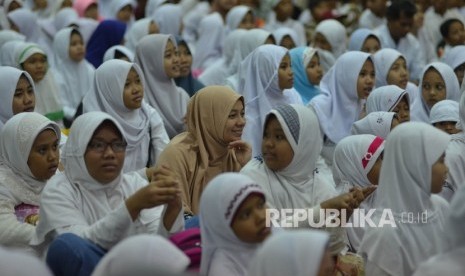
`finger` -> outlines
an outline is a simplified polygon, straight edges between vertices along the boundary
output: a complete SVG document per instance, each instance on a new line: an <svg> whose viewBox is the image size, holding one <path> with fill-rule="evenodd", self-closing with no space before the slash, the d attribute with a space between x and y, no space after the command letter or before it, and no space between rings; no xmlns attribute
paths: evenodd
<svg viewBox="0 0 465 276"><path fill-rule="evenodd" d="M159 188L157 189L152 191L153 193L157 195L161 195L166 196L166 195L170 196L174 196L178 195L179 189L173 188Z"/></svg>
<svg viewBox="0 0 465 276"><path fill-rule="evenodd" d="M179 188L179 182L173 179L167 179L165 180L155 180L151 182L151 185L156 187L163 188Z"/></svg>

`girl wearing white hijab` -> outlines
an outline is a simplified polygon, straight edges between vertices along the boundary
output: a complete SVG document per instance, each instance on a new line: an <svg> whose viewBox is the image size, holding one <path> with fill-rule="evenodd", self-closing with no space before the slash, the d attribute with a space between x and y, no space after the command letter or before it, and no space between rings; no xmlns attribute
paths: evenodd
<svg viewBox="0 0 465 276"><path fill-rule="evenodd" d="M409 95L410 106L413 106L413 104L419 96L418 97L419 89L413 82L409 82L409 73L405 56L398 51L394 49L388 48L384 48L375 53L373 57L376 73L376 87L379 87L389 85L396 85L402 89L406 90Z"/></svg>
<svg viewBox="0 0 465 276"><path fill-rule="evenodd" d="M239 5L234 7L227 13L226 20L226 24L227 30L226 36L228 33L237 29L250 29L255 28L255 18L252 9L248 6L243 5Z"/></svg>
<svg viewBox="0 0 465 276"><path fill-rule="evenodd" d="M123 172L129 172L137 170L141 170L143 176L146 168L154 165L161 153L169 142L169 139L160 116L156 110L143 101L145 84L143 74L138 65L133 63L115 59L105 62L96 70L94 83L89 91L84 98L83 103L83 112L96 111L102 111L112 116L123 128L128 145L126 149L125 164L124 162Z"/></svg>
<svg viewBox="0 0 465 276"><path fill-rule="evenodd" d="M298 37L298 42L297 46L307 46L307 39L305 30L303 25L299 20L294 20L289 12L285 11L287 5L284 1L280 0L268 0L264 1L263 5L269 5L273 9L269 11L267 21L266 19L266 24L264 28L269 31L273 31L281 27L285 27L289 28L293 30L297 33ZM284 2L284 5L280 4Z"/></svg>
<svg viewBox="0 0 465 276"><path fill-rule="evenodd" d="M202 242L202 252L200 274L210 276L221 275L230 276L235 275L239 276L246 274L252 257L259 246L270 234L270 228L265 226L266 210L266 200L263 190L257 182L246 176L235 173L224 173L214 178L203 192L200 203L200 219Z"/></svg>
<svg viewBox="0 0 465 276"><path fill-rule="evenodd" d="M276 45L278 45L286 48L290 50L302 44L299 41L297 34L294 30L285 27L281 27L273 31L273 35L276 41Z"/></svg>
<svg viewBox="0 0 465 276"><path fill-rule="evenodd" d="M15 54L15 50L20 44L24 43L24 40L12 40L14 41L9 41L4 44L0 49L0 65L4 66L17 67L17 64Z"/></svg>
<svg viewBox="0 0 465 276"><path fill-rule="evenodd" d="M430 110L434 104L444 99L453 100L458 102L461 94L459 84L454 72L451 67L444 63L438 62L434 62L427 65L424 69L421 75L421 79L419 85L419 99L412 104L412 121L419 121L429 123L429 118Z"/></svg>
<svg viewBox="0 0 465 276"><path fill-rule="evenodd" d="M332 163L334 147L341 139L349 135L353 123L363 116L365 100L370 93L374 85L375 73L374 66L369 54L357 51L353 51L344 54L338 59L336 63L323 77L320 83L320 89L321 93L313 98L309 104L314 108L319 120L322 133L325 137L325 144L322 152L322 156L330 167Z"/></svg>
<svg viewBox="0 0 465 276"><path fill-rule="evenodd" d="M141 233L158 234L165 236L183 229L184 223L177 184L171 172L165 168L155 172L150 183L145 179L137 174L121 174L125 156L126 138L122 128L118 122L109 115L102 112L89 112L80 116L74 121L62 155L62 160L65 170L51 179L42 193L41 201L40 220L31 244L37 246L39 250L46 249L49 243L59 235L65 233L70 233L108 250L126 237Z"/></svg>
<svg viewBox="0 0 465 276"><path fill-rule="evenodd" d="M140 276L167 275L176 275L185 272L190 262L189 258L179 249L172 243L163 237L156 235L141 234L136 236L130 237L117 244L99 263L92 275L93 276L117 276L136 275Z"/></svg>
<svg viewBox="0 0 465 276"><path fill-rule="evenodd" d="M49 39L53 40L57 32L64 28L69 27L76 25L79 21L79 16L77 12L72 8L64 8L51 18L40 22L41 27L42 29Z"/></svg>
<svg viewBox="0 0 465 276"><path fill-rule="evenodd" d="M111 47L106 51L104 55L103 60L105 62L112 59L121 59L130 62L134 62L134 53L126 47L121 45L116 45Z"/></svg>
<svg viewBox="0 0 465 276"><path fill-rule="evenodd" d="M65 118L71 122L76 114L77 108L82 101L86 92L91 88L95 69L85 58L85 48L83 39L80 33L77 29L69 28L64 28L55 35L53 47L55 54L55 76L60 87L60 91L64 114Z"/></svg>
<svg viewBox="0 0 465 276"><path fill-rule="evenodd" d="M435 194L440 192L447 175L447 167L444 162L444 154L450 139L449 135L425 123L409 122L398 126L392 132L386 141L382 168L373 206L376 210L372 219L375 225L379 225L386 217L388 222L381 227L368 228L365 232L359 251L365 258L367 275L412 275L418 265L429 257L438 253L446 233L444 226L446 216L449 211L448 203L443 199ZM390 211L389 215L382 215L385 211Z"/></svg>
<svg viewBox="0 0 465 276"><path fill-rule="evenodd" d="M143 37L137 46L135 63L139 65L143 72L147 85L146 99L149 104L158 111L163 119L164 124L169 137L171 138L182 132L185 128L183 120L186 113L187 105L189 97L186 91L176 86L173 78L179 76L179 60L175 53L177 46L174 38L170 35L154 34Z"/></svg>
<svg viewBox="0 0 465 276"><path fill-rule="evenodd" d="M381 43L378 37L375 32L370 29L364 28L359 28L352 33L348 44L348 51L360 51L369 53L374 54L381 49Z"/></svg>
<svg viewBox="0 0 465 276"><path fill-rule="evenodd" d="M251 160L241 171L253 179L263 187L270 208L285 209L305 208L314 210L315 221L318 221L320 208L338 208L335 204L329 200L337 196L333 179L319 168L318 161L323 143L317 117L313 111L309 108L297 105L281 105L271 111L267 117L261 148L263 156ZM345 244L343 240L345 235L341 228L327 228L333 234L331 244L331 252L335 255L344 250ZM352 194L345 194L336 201L353 203ZM298 226L304 228L310 228L309 224L305 222ZM274 138L283 136L279 141ZM288 146L284 146L285 138Z"/></svg>
<svg viewBox="0 0 465 276"><path fill-rule="evenodd" d="M0 30L0 48L6 43L10 41L25 41L25 36L15 31L9 30ZM1 66L1 61L0 64Z"/></svg>
<svg viewBox="0 0 465 276"><path fill-rule="evenodd" d="M459 105L459 114L460 116L459 121L457 124L457 128L461 129L462 131L458 133L451 136L451 141L447 148L446 155L446 162L449 168L449 173L447 181L451 190L452 190L452 194L460 188L465 186L465 172L463 169L465 166L465 156L462 154L465 148L465 132L463 131L463 127L465 124L465 94L462 94Z"/></svg>
<svg viewBox="0 0 465 276"><path fill-rule="evenodd" d="M336 147L335 151L333 172L334 170L334 177L340 191L347 191L353 187L358 187L364 189L369 188L372 193L374 185L378 185L380 171L382 163L384 147L384 140L380 137L367 134L361 135L352 135L341 140ZM363 237L366 227L347 227L346 231L351 249L355 252L357 252ZM364 210L366 214L372 209L376 191L365 197L364 201L359 205L358 210ZM353 222L351 217L349 222Z"/></svg>
<svg viewBox="0 0 465 276"><path fill-rule="evenodd" d="M295 231L282 231L272 235L257 252L252 262L247 275L252 276L280 276L284 275L305 276L334 275L334 263L327 249L329 239L329 235L323 231L307 230L297 230Z"/></svg>
<svg viewBox="0 0 465 276"><path fill-rule="evenodd" d="M156 23L159 29L159 34L166 34L174 36L180 35L182 24L182 10L180 5L172 4L164 4L157 9L152 16Z"/></svg>
<svg viewBox="0 0 465 276"><path fill-rule="evenodd" d="M135 19L133 12L135 6L135 2L131 0L112 0L110 1L106 0L108 3L108 10L103 9L103 6L98 8L104 13L108 11L109 15L110 16L106 16L106 19L115 19L127 24L127 29L132 25ZM101 2L106 2L104 1L98 1Z"/></svg>
<svg viewBox="0 0 465 276"><path fill-rule="evenodd" d="M404 90L395 85L389 85L385 86L382 86L375 89L371 92L367 99L366 110L368 114L375 112L395 112L400 123L410 121L410 110L409 97L408 93Z"/></svg>
<svg viewBox="0 0 465 276"><path fill-rule="evenodd" d="M454 197L450 206L450 215L447 217L446 222L447 235L444 242L442 253L432 257L420 265L413 276L423 276L444 275L448 276L461 275L465 275L465 267L463 263L465 256L465 240L463 234L463 229L465 229L465 206L463 203L465 200L465 189L460 189Z"/></svg>
<svg viewBox="0 0 465 276"><path fill-rule="evenodd" d="M45 53L40 47L39 45L32 43L21 43L16 46L14 53L15 52L16 67L28 72L34 81L36 95L36 103L34 111L44 115L51 120L61 123L64 115L61 99L57 83L55 79L54 74L48 67L48 60L50 60Z"/></svg>
<svg viewBox="0 0 465 276"><path fill-rule="evenodd" d="M465 89L465 85L463 81L464 77L465 67L465 45L459 45L461 46L456 46L454 47L444 55L444 57L442 61L450 66L454 71L461 87L461 92L463 93Z"/></svg>
<svg viewBox="0 0 465 276"><path fill-rule="evenodd" d="M210 66L205 70L202 73L198 78L200 82L207 86L210 85L224 85L226 81L226 78L230 76L229 71L229 67L233 61L236 52L241 43L241 38L248 32L243 29L237 29L232 31L226 36L224 44L223 53L223 57Z"/></svg>
<svg viewBox="0 0 465 276"><path fill-rule="evenodd" d="M366 117L355 122L352 127L351 132L353 135L362 134L369 134L381 137L381 138L386 139L392 129L398 125L399 121L395 112L389 112L380 111L378 112L373 112L369 113Z"/></svg>
<svg viewBox="0 0 465 276"><path fill-rule="evenodd" d="M144 18L134 22L128 30L125 35L125 46L133 52L135 52L137 43L145 36L151 34L155 33L159 33L159 28L154 19L150 18Z"/></svg>
<svg viewBox="0 0 465 276"><path fill-rule="evenodd" d="M233 58L228 66L228 76L226 79L226 85L231 86L236 92L239 85L239 77L237 73L241 63L250 53L260 46L266 44L275 44L275 39L271 33L262 29L252 29L247 31L244 35L240 36L235 47Z"/></svg>
<svg viewBox="0 0 465 276"><path fill-rule="evenodd" d="M253 156L260 154L260 146L263 132L262 129L266 114L273 108L281 104L303 104L299 93L293 87L293 76L290 57L287 49L283 47L274 45L262 45L255 50L242 62L238 72L239 86L236 90L244 96L246 111L246 119L247 123L244 130L243 139L252 145Z"/></svg>
<svg viewBox="0 0 465 276"><path fill-rule="evenodd" d="M455 101L449 100L442 100L434 105L430 113L430 123L437 128L442 130L450 134L456 134L462 130L456 128L457 121L458 123L460 119L459 110L459 103Z"/></svg>
<svg viewBox="0 0 465 276"><path fill-rule="evenodd" d="M35 231L35 226L39 219L40 197L48 179L54 175L58 167L59 159L58 145L61 133L58 125L38 113L26 112L14 116L6 123L1 132L0 149L2 162L0 169L0 243L6 246L32 250L28 245Z"/></svg>
<svg viewBox="0 0 465 276"><path fill-rule="evenodd" d="M34 111L35 103L35 99L34 82L28 73L12 67L6 66L2 66L0 69L0 83L3 83L0 87L0 96L2 100L0 103L0 132L5 123L14 115L23 112L30 112Z"/></svg>
<svg viewBox="0 0 465 276"><path fill-rule="evenodd" d="M55 1L53 0L45 0L45 5L38 5L35 0L26 0L25 3L25 7L34 12L39 18L44 19L48 18L53 15L52 14L54 6L53 2Z"/></svg>
<svg viewBox="0 0 465 276"><path fill-rule="evenodd" d="M339 21L332 19L327 19L319 23L316 28L315 31L313 48L314 47L331 52L335 59L338 59L346 50L346 42L347 38L346 31L345 27Z"/></svg>

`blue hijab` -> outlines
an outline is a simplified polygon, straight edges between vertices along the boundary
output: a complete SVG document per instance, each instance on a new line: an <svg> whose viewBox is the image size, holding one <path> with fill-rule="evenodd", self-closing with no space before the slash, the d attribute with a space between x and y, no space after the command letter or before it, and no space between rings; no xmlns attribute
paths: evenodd
<svg viewBox="0 0 465 276"><path fill-rule="evenodd" d="M311 84L307 76L306 70L306 66L304 66L304 52L307 47L298 47L289 51L291 59L291 64L294 75L294 87L298 92L301 96L304 105L307 105L311 99L320 93L318 86Z"/></svg>
<svg viewBox="0 0 465 276"><path fill-rule="evenodd" d="M86 59L97 69L103 62L103 58L105 53L110 47L121 44L123 40L126 29L126 24L116 20L103 20L98 26L90 38L88 43L86 47L87 48Z"/></svg>

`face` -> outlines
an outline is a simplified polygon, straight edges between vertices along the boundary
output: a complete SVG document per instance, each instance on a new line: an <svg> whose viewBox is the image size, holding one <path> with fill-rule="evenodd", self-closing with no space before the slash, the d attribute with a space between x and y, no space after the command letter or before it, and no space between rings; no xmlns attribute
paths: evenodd
<svg viewBox="0 0 465 276"><path fill-rule="evenodd" d="M398 116L396 113L393 117L392 122L391 120L391 125L390 129L391 131L397 126L401 123L400 122L398 118Z"/></svg>
<svg viewBox="0 0 465 276"><path fill-rule="evenodd" d="M41 181L45 181L51 178L55 173L58 167L59 161L59 152L58 147L59 141L54 131L50 129L46 129L39 134L36 138L32 146L28 159L27 163L30 169L32 174L37 180Z"/></svg>
<svg viewBox="0 0 465 276"><path fill-rule="evenodd" d="M280 90L289 89L293 87L293 73L291 65L291 60L289 54L286 54L281 61L278 71L278 80Z"/></svg>
<svg viewBox="0 0 465 276"><path fill-rule="evenodd" d="M463 63L457 67L456 68L454 71L456 75L460 85L462 85L463 80L464 76L465 68L465 63Z"/></svg>
<svg viewBox="0 0 465 276"><path fill-rule="evenodd" d="M271 35L269 36L268 36L264 43L265 44L269 44L276 45L276 42L273 36Z"/></svg>
<svg viewBox="0 0 465 276"><path fill-rule="evenodd" d="M141 106L144 94L143 85L137 72L134 68L131 68L126 79L123 92L123 100L124 104L128 109L133 110L140 108Z"/></svg>
<svg viewBox="0 0 465 276"><path fill-rule="evenodd" d="M38 82L42 80L45 76L47 71L47 60L45 55L38 53L36 53L29 57L22 65L23 69L29 73L34 81L34 82Z"/></svg>
<svg viewBox="0 0 465 276"><path fill-rule="evenodd" d="M180 76L179 63L179 56L177 48L174 45L171 40L168 40L165 50L164 55L164 70L166 74L169 78L176 78Z"/></svg>
<svg viewBox="0 0 465 276"><path fill-rule="evenodd" d="M129 22L131 18L133 10L133 9L131 5L127 5L118 11L118 12L116 16L117 19L123 22Z"/></svg>
<svg viewBox="0 0 465 276"><path fill-rule="evenodd" d="M381 169L383 158L383 154L382 152L369 172L368 171L367 177L371 184L376 185L378 185L379 177Z"/></svg>
<svg viewBox="0 0 465 276"><path fill-rule="evenodd" d="M97 128L88 145L84 157L86 167L91 177L101 184L107 184L116 179L121 172L124 162L126 145L121 134L113 123L105 122Z"/></svg>
<svg viewBox="0 0 465 276"><path fill-rule="evenodd" d="M447 133L453 135L451 134L456 134L460 132L461 131L456 128L456 123L458 122L448 121L445 121L441 122L435 123L432 125L441 130L442 130Z"/></svg>
<svg viewBox="0 0 465 276"><path fill-rule="evenodd" d="M376 15L380 17L384 17L385 15L386 9L387 7L386 2L388 1L384 0L370 0L372 1L367 1L367 4L371 11Z"/></svg>
<svg viewBox="0 0 465 276"><path fill-rule="evenodd" d="M8 8L8 12L11 12L17 9L21 8L21 3L20 5L17 1L13 1L13 3L12 1Z"/></svg>
<svg viewBox="0 0 465 276"><path fill-rule="evenodd" d="M335 264L334 259L328 249L326 249L321 262L318 274L318 276L329 276L334 275L335 268Z"/></svg>
<svg viewBox="0 0 465 276"><path fill-rule="evenodd" d="M252 12L250 11L248 12L247 12L240 24L239 23L238 29L244 29L249 30L255 28L256 28L255 19Z"/></svg>
<svg viewBox="0 0 465 276"><path fill-rule="evenodd" d="M245 115L244 106L242 100L238 100L233 107L229 114L223 133L223 138L224 142L228 143L239 140L241 139L242 133L246 122L245 119Z"/></svg>
<svg viewBox="0 0 465 276"><path fill-rule="evenodd" d="M407 97L408 96L404 95L400 102L392 109L392 112L395 112L399 121L399 123L402 123L410 121L410 111L408 102Z"/></svg>
<svg viewBox="0 0 465 276"><path fill-rule="evenodd" d="M330 44L325 37L325 36L320 33L316 33L314 39L314 47L329 51L333 50Z"/></svg>
<svg viewBox="0 0 465 276"><path fill-rule="evenodd" d="M368 37L365 41L362 47L361 51L364 52L372 54L376 53L377 51L381 49L381 46L379 40L373 37Z"/></svg>
<svg viewBox="0 0 465 276"><path fill-rule="evenodd" d="M375 72L374 68L373 63L370 59L367 59L362 67L357 80L357 90L358 98L361 99L366 99L370 93L373 88L375 79Z"/></svg>
<svg viewBox="0 0 465 276"><path fill-rule="evenodd" d="M86 52L85 53L85 48L82 37L78 34L76 33L72 33L70 41L69 50L69 55L70 59L76 62L79 62L83 60L85 56Z"/></svg>
<svg viewBox="0 0 465 276"><path fill-rule="evenodd" d="M286 35L286 37L285 35L281 41L281 45L280 46L284 47L290 50L291 49L295 48L296 46L292 38L288 35Z"/></svg>
<svg viewBox="0 0 465 276"><path fill-rule="evenodd" d="M277 20L282 22L286 20L291 17L294 11L294 6L293 8L292 0L281 0L274 8L274 10L276 14L276 18Z"/></svg>
<svg viewBox="0 0 465 276"><path fill-rule="evenodd" d="M425 102L429 108L432 108L434 104L442 100L446 99L446 87L444 81L442 77L436 69L431 68L426 71L423 78L422 89L422 96Z"/></svg>
<svg viewBox="0 0 465 276"><path fill-rule="evenodd" d="M182 44L181 43L178 47L179 51L179 57L180 77L184 77L188 76L191 71L192 62L193 62L192 56L189 50L186 45Z"/></svg>
<svg viewBox="0 0 465 276"><path fill-rule="evenodd" d="M61 8L67 8L67 7L71 8L73 4L72 0L64 0L62 3Z"/></svg>
<svg viewBox="0 0 465 276"><path fill-rule="evenodd" d="M159 33L159 28L157 24L153 21L151 21L149 25L149 29L148 34L155 34Z"/></svg>
<svg viewBox="0 0 465 276"><path fill-rule="evenodd" d="M407 69L406 61L403 57L399 57L392 65L388 72L387 79L387 83L390 85L396 85L401 88L406 89L408 82L409 77L409 73Z"/></svg>
<svg viewBox="0 0 465 276"><path fill-rule="evenodd" d="M447 38L445 38L445 41L452 46L463 45L465 44L465 31L464 26L461 22L455 21L449 27L449 33Z"/></svg>
<svg viewBox="0 0 465 276"><path fill-rule="evenodd" d="M279 171L285 169L291 162L294 156L293 150L287 139L283 130L279 122L275 116L271 116L266 123L264 134L262 142L262 153L264 161L268 168L274 171Z"/></svg>
<svg viewBox="0 0 465 276"><path fill-rule="evenodd" d="M269 227L266 227L266 203L264 198L260 195L255 194L251 194L242 202L239 208L236 213L231 226L235 235L242 241L248 243L262 243L269 235L271 231Z"/></svg>
<svg viewBox="0 0 465 276"><path fill-rule="evenodd" d="M48 4L47 0L34 0L35 8L36 9L45 9L48 5Z"/></svg>
<svg viewBox="0 0 465 276"><path fill-rule="evenodd" d="M96 20L98 20L98 5L96 3L92 3L94 4L89 5L89 7L85 10L84 15L85 18L90 18Z"/></svg>
<svg viewBox="0 0 465 276"><path fill-rule="evenodd" d="M323 71L320 64L319 57L317 54L314 54L307 66L306 69L307 77L309 81L312 85L319 85L323 75Z"/></svg>
<svg viewBox="0 0 465 276"><path fill-rule="evenodd" d="M412 30L414 21L413 22L413 17L411 18L406 17L403 13L401 13L400 18L396 20L394 20L388 21L388 25L389 31L393 39L397 41L405 36Z"/></svg>
<svg viewBox="0 0 465 276"><path fill-rule="evenodd" d="M21 76L18 81L13 99L12 108L14 115L24 112L33 112L35 105L35 96L34 91L32 85L29 81L25 76Z"/></svg>
<svg viewBox="0 0 465 276"><path fill-rule="evenodd" d="M447 177L448 172L448 168L446 164L445 163L445 154L441 154L443 155L433 164L432 169L431 191L431 193L436 194L441 192L442 188Z"/></svg>

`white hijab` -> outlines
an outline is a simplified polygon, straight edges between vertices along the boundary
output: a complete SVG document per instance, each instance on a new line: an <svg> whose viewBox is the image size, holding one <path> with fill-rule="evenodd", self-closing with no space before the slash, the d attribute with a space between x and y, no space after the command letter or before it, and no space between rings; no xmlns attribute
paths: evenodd
<svg viewBox="0 0 465 276"><path fill-rule="evenodd" d="M174 36L179 36L180 34L182 22L182 9L180 5L174 4L165 4L161 6L154 12L152 17L155 21L159 28L159 34L166 34Z"/></svg>
<svg viewBox="0 0 465 276"><path fill-rule="evenodd" d="M208 15L201 20L198 29L199 37L196 43L195 47L195 51L193 59L193 64L192 68L195 69L205 70L207 68L214 62L222 56L223 41L224 41L226 27L224 26L224 22L222 17L217 11Z"/></svg>
<svg viewBox="0 0 465 276"><path fill-rule="evenodd" d="M354 187L366 188L372 185L367 176L375 164L380 155L384 149L384 141L382 138L367 134L361 135L352 135L341 140L337 145L334 152L333 173L338 185L341 190L345 192ZM357 252L367 227L348 227L346 230L351 247ZM374 192L363 201L358 208L367 211L373 208L373 204L375 200L376 196ZM352 222L352 216L348 222Z"/></svg>
<svg viewBox="0 0 465 276"><path fill-rule="evenodd" d="M35 108L35 112L42 114L55 121L62 119L63 115L61 99L55 79L52 72L49 68L41 81L35 83L35 99L36 103ZM21 43L16 45L15 51L16 67L21 68L23 63L31 56L37 53L47 56L45 52L41 49L39 45L32 43Z"/></svg>
<svg viewBox="0 0 465 276"><path fill-rule="evenodd" d="M0 30L0 48L6 43L10 41L25 41L25 36L15 31L9 30Z"/></svg>
<svg viewBox="0 0 465 276"><path fill-rule="evenodd" d="M12 105L17 84L21 76L24 75L28 80L34 91L34 83L30 75L26 71L22 71L13 67L7 66L0 66L0 83L3 85L0 85L0 98L2 99L0 102L0 130L2 129L4 124L14 115L13 112Z"/></svg>
<svg viewBox="0 0 465 276"><path fill-rule="evenodd" d="M4 66L17 67L18 67L16 59L15 50L19 47L17 46L25 42L23 41L25 40L12 40L14 41L9 41L4 44L0 49L0 65Z"/></svg>
<svg viewBox="0 0 465 276"><path fill-rule="evenodd" d="M281 61L288 52L286 48L274 45L262 45L255 50L242 62L238 72L239 80L239 86L236 91L244 96L247 122L242 136L244 140L249 142L252 146L253 155L261 153L261 143L263 132L263 127L267 113L273 108L281 104L288 104L299 103L293 100L293 94L300 96L294 89L282 90L279 87L278 72Z"/></svg>
<svg viewBox="0 0 465 276"><path fill-rule="evenodd" d="M95 68L84 58L81 62L72 61L69 55L70 42L72 33L74 31L80 35L78 30L70 28L66 28L57 32L54 39L53 47L55 55L55 71L57 79L62 86L61 94L69 105L68 107L64 107L66 116L71 118L75 115L76 109L81 102L85 94L91 87L93 81Z"/></svg>
<svg viewBox="0 0 465 276"><path fill-rule="evenodd" d="M179 249L172 243L163 237L156 235L141 234L127 238L119 243L101 259L91 276L120 276L133 275L144 276L163 275L168 274L168 275L185 272L190 262L189 258Z"/></svg>
<svg viewBox="0 0 465 276"><path fill-rule="evenodd" d="M145 167L147 162L149 153L148 149L148 145L150 141L149 130L150 127L149 108L143 101L141 109L131 110L126 107L123 100L125 82L129 72L132 68L135 69L140 78L142 84L145 85L143 73L137 64L124 61L123 60L113 59L102 64L95 72L95 79L92 86L84 98L83 103L83 112L86 113L92 111L101 111L108 114L117 121L124 131L125 139L128 144L126 151L127 155L125 159L124 171L131 171Z"/></svg>
<svg viewBox="0 0 465 276"><path fill-rule="evenodd" d="M146 18L151 17L156 10L167 2L166 0L147 0L147 2L145 10L145 16Z"/></svg>
<svg viewBox="0 0 465 276"><path fill-rule="evenodd" d="M128 48L124 46L120 45L116 45L111 47L105 52L103 59L104 63L105 62L112 59L116 59L116 51L120 51L122 53L127 57L130 62L133 62L134 60L134 53Z"/></svg>
<svg viewBox="0 0 465 276"><path fill-rule="evenodd" d="M460 120L459 109L459 103L455 101L451 100L442 100L437 103L431 108L430 115L430 123L432 124L440 122L452 121L453 122L459 122Z"/></svg>
<svg viewBox="0 0 465 276"><path fill-rule="evenodd" d="M380 40L373 30L372 30L365 28L359 28L352 33L348 44L348 50L351 51L362 51L362 48L367 39L371 37L376 38L381 44Z"/></svg>
<svg viewBox="0 0 465 276"><path fill-rule="evenodd" d="M7 248L0 247L0 269L4 275L25 275L48 276L53 276L53 275L43 260L41 260L36 257L19 250L17 251Z"/></svg>
<svg viewBox="0 0 465 276"><path fill-rule="evenodd" d="M327 136L332 142L336 143L350 134L350 129L353 123L358 120L362 108L358 98L357 89L357 83L358 77L364 63L370 58L369 54L357 51L352 51L344 54L338 59L336 63L324 76L320 84L320 94L316 96L310 101L309 105L313 106L318 117L323 134Z"/></svg>
<svg viewBox="0 0 465 276"><path fill-rule="evenodd" d="M369 95L367 99L366 106L366 111L369 115L369 113L382 111L387 112L392 112L405 95L410 106L409 96L406 91L407 90L402 89L395 85L385 85L387 86L382 86L374 89Z"/></svg>
<svg viewBox="0 0 465 276"><path fill-rule="evenodd" d="M315 34L318 33L322 34L324 36L331 46L331 51L335 59L337 59L346 51L347 47L347 36L345 27L338 21L334 19L328 19L324 20L318 24L314 32Z"/></svg>
<svg viewBox="0 0 465 276"><path fill-rule="evenodd" d="M45 181L40 181L35 178L30 169L28 163L29 155L32 149L32 145L39 134L46 129L50 129L54 131L59 141L61 134L59 126L45 117L35 112L23 112L12 117L4 126L1 133L0 148L2 163L0 166L0 197L5 197L9 200L14 200L16 204L24 203L39 206L40 195L46 183Z"/></svg>
<svg viewBox="0 0 465 276"><path fill-rule="evenodd" d="M362 134L369 134L381 137L381 138L386 139L391 131L391 126L393 118L397 115L395 114L397 113L391 112L378 111L380 112L372 112L362 119L355 122L352 126L351 132L353 135Z"/></svg>
<svg viewBox="0 0 465 276"><path fill-rule="evenodd" d="M263 191L259 184L248 177L237 173L224 173L212 179L202 194L200 204L200 219L202 242L202 251L200 275L209 275L212 265L219 266L223 264L213 264L216 254L225 254L232 263L223 265L229 267L233 266L242 273L240 275L245 275L252 257L257 249L258 244L248 243L242 241L235 235L231 226L235 215L241 205L249 195L256 194L264 196Z"/></svg>
<svg viewBox="0 0 465 276"><path fill-rule="evenodd" d="M252 11L252 9L248 6L243 5L239 5L234 7L227 13L226 20L227 32L230 32L237 29L248 12Z"/></svg>
<svg viewBox="0 0 465 276"><path fill-rule="evenodd" d="M296 230L294 231L282 231L272 235L257 252L252 262L247 275L252 276L280 276L284 275L303 276L317 276L329 241L329 236L325 231L307 230Z"/></svg>
<svg viewBox="0 0 465 276"><path fill-rule="evenodd" d="M294 153L294 156L290 164L284 169L280 171L273 171L268 168L262 159L258 157L250 161L241 171L255 180L262 186L265 192L267 200L273 208L281 209L296 208L310 208L335 195L335 190L334 183L328 183L318 170L317 163L323 144L322 138L317 117L311 108L297 105L282 105L270 111L268 117L272 115L276 116Z"/></svg>
<svg viewBox="0 0 465 276"><path fill-rule="evenodd" d="M446 99L455 101L459 102L461 93L458 80L452 68L448 65L444 63L440 62L434 62L427 65L424 69L421 75L421 79L419 85L419 94L420 100L414 102L412 109L411 117L412 121L419 121L429 123L429 119L430 109L424 101L422 94L422 84L424 77L426 73L430 68L434 68L441 76L444 81L445 85L446 93Z"/></svg>
<svg viewBox="0 0 465 276"><path fill-rule="evenodd" d="M427 124L416 122L408 122L400 125L393 130L386 142L385 146L384 157L374 204L376 211L373 220L375 224L380 221L382 210L390 209L396 224L396 228L386 225L381 228L367 228L360 249L361 253L372 263L390 275L411 275L420 262L437 253L444 237L444 222L448 207L446 201L431 193L432 167L445 151L450 139L450 135ZM401 220L406 212L411 213L415 219L410 223Z"/></svg>
<svg viewBox="0 0 465 276"><path fill-rule="evenodd" d="M144 18L134 22L125 35L125 46L130 50L135 53L137 43L145 36L149 34L149 28L150 24L155 21L151 18Z"/></svg>
<svg viewBox="0 0 465 276"><path fill-rule="evenodd" d="M293 29L285 27L281 27L277 29L272 33L276 41L276 45L281 45L281 43L283 39L285 36L289 36L292 40L296 46L301 45L299 38L297 34Z"/></svg>
<svg viewBox="0 0 465 276"><path fill-rule="evenodd" d="M446 53L442 61L447 64L455 71L461 64L465 63L465 45L460 45L452 48L448 51ZM462 95L465 90L465 82L462 81L464 80L458 80L461 84L461 91Z"/></svg>
<svg viewBox="0 0 465 276"><path fill-rule="evenodd" d="M183 119L186 113L189 96L182 88L177 87L173 79L169 78L165 73L163 64L164 58L164 52L169 39L176 47L176 41L171 35L156 34L146 36L137 44L135 63L139 65L143 72L146 81L145 98L148 103L159 112L163 119L166 130L170 138L174 137L185 129Z"/></svg>
<svg viewBox="0 0 465 276"><path fill-rule="evenodd" d="M77 11L72 8L63 8L55 15L51 18L40 22L40 24L45 33L53 39L53 38L57 32L66 27L71 27L69 26L73 24L77 24L79 17Z"/></svg>

